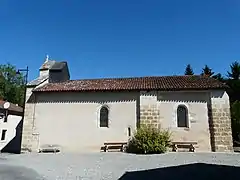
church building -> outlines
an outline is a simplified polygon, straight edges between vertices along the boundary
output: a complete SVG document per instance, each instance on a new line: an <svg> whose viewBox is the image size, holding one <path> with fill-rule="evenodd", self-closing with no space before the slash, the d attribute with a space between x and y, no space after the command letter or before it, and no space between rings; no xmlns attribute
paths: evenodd
<svg viewBox="0 0 240 180"><path fill-rule="evenodd" d="M157 127L169 129L172 133L172 140L177 141L197 141L196 152L203 152L218 151L216 152L233 151L230 114L229 96L226 92L227 86L217 80L210 77L202 76L160 76L117 78L88 79L70 80L70 75L67 62L58 62L47 58L39 70L39 77L28 83L27 87L25 113L23 124L22 145L22 150L35 151L37 152L46 147L57 146L61 152L80 152L99 151L105 142L118 142L127 141L141 124L152 124Z"/></svg>

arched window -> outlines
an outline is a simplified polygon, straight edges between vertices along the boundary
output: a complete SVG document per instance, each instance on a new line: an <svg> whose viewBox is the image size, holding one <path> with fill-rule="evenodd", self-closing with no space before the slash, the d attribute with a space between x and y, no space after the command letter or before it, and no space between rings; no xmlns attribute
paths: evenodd
<svg viewBox="0 0 240 180"><path fill-rule="evenodd" d="M177 109L177 126L180 127L188 127L188 111L187 107L183 105L179 105Z"/></svg>
<svg viewBox="0 0 240 180"><path fill-rule="evenodd" d="M100 113L100 127L108 127L109 117L108 118L109 114L109 111L107 107L103 106L102 108L101 106Z"/></svg>

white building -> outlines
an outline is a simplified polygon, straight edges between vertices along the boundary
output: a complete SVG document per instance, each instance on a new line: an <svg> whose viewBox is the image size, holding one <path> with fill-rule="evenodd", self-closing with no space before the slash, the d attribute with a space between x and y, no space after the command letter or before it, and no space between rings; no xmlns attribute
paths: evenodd
<svg viewBox="0 0 240 180"><path fill-rule="evenodd" d="M90 79L74 80L70 80L67 62L58 62L47 59L40 69L39 77L28 84L23 131L22 150L38 151L44 147L53 145L59 147L62 152L99 151L104 142L113 141L127 141L128 139L140 124L144 123L146 124L151 123L158 127L169 128L173 134L173 140L184 141L197 141L198 145L196 151L232 151L232 146L231 125L229 107L229 97L225 90L226 86L215 79L203 76L171 76L149 77L125 78Z"/></svg>
<svg viewBox="0 0 240 180"><path fill-rule="evenodd" d="M15 153L20 153L21 151L21 138L22 126L23 108L19 106L12 103L8 103L9 107L8 106L6 110L4 107L5 101L1 100L0 101L0 151L2 152Z"/></svg>

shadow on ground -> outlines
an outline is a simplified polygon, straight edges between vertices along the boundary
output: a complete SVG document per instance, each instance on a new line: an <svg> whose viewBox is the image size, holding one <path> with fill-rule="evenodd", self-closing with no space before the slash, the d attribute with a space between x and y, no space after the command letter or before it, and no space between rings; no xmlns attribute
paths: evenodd
<svg viewBox="0 0 240 180"><path fill-rule="evenodd" d="M43 180L45 179L36 172L34 170L23 167L17 166L12 166L0 164L0 180Z"/></svg>
<svg viewBox="0 0 240 180"><path fill-rule="evenodd" d="M234 179L239 176L240 171L240 167L228 166L221 165L207 164L201 163L197 163L195 164L191 164L178 166L161 168L154 169L141 171L126 172L119 180L138 180L157 179L161 179L174 180L178 179L191 180L209 180L207 179L215 180L215 179L219 180Z"/></svg>

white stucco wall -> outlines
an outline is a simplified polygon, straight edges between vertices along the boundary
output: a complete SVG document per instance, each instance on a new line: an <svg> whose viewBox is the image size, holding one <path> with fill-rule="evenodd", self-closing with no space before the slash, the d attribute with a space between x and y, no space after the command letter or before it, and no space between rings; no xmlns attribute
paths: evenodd
<svg viewBox="0 0 240 180"><path fill-rule="evenodd" d="M162 111L161 115L162 123L163 127L169 127L173 133L173 140L178 141L198 141L198 146L197 151L211 151L210 133L209 129L208 114L208 107L207 105L209 101L209 93L205 92L186 92L164 93L163 92L158 95L159 101L159 106ZM184 105L187 107L188 111L189 124L189 128L181 128L177 127L177 107L180 105Z"/></svg>
<svg viewBox="0 0 240 180"><path fill-rule="evenodd" d="M227 94L222 91L216 91L212 92L208 91L176 92L151 92L93 92L85 93L81 92L75 93L40 93L36 95L36 103L30 104L26 115L29 119L25 118L25 125L32 128L31 132L28 132L29 136L28 141L25 141L28 145L34 151L50 145L55 145L60 147L61 151L66 152L95 151L99 151L104 142L111 141L128 141L128 127L131 127L132 133L136 130L137 121L140 116L140 108L154 108L153 114L157 114L154 112L160 112L157 116L157 123L160 123L162 128L168 128L172 133L172 140L177 141L197 141L198 143L196 151L203 152L211 151L210 132L209 127L208 106L214 104L217 106L222 102L226 104L229 100ZM177 127L177 109L178 105L184 105L188 108L189 116L189 128L181 128ZM109 108L109 128L99 128L99 111L103 104Z"/></svg>
<svg viewBox="0 0 240 180"><path fill-rule="evenodd" d="M226 106L226 104L228 105L230 104L229 97L226 91L216 90L214 91L212 91L211 94L211 101L213 106L218 107Z"/></svg>
<svg viewBox="0 0 240 180"><path fill-rule="evenodd" d="M159 120L162 128L169 129L172 133L172 140L177 141L198 141L197 151L211 151L210 136L208 118L208 109L207 104L209 103L210 93L208 92L201 92L151 92L147 93L145 92L141 92L140 104L143 105L148 105L146 104L152 105L156 104L157 107L160 111L160 116ZM181 128L177 127L177 109L178 105L184 105L188 108L189 116L189 128Z"/></svg>
<svg viewBox="0 0 240 180"><path fill-rule="evenodd" d="M77 151L75 152L90 150L99 151L104 142L111 141L128 141L128 127L131 127L133 132L136 128L136 119L137 115L136 108L138 95L139 93L130 92L126 93L116 92L102 93L104 92L96 92L94 93L46 93L37 95L37 103L35 108L34 123L35 134L39 134L39 141L38 148L44 147L47 145L56 145L61 147L61 151ZM109 128L99 127L99 111L102 105L106 105L109 109Z"/></svg>
<svg viewBox="0 0 240 180"><path fill-rule="evenodd" d="M4 119L0 119L0 150L2 150L16 135L16 128L17 126L20 122L22 118L21 116L12 115L8 115L7 120L7 122L4 122ZM3 140L1 140L3 130L6 130L5 139Z"/></svg>
<svg viewBox="0 0 240 180"><path fill-rule="evenodd" d="M47 77L49 74L49 70L47 69L43 70L40 70L39 73L39 77Z"/></svg>

